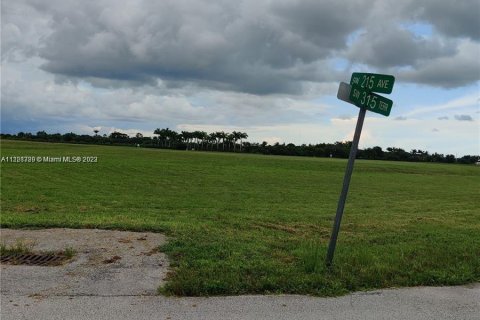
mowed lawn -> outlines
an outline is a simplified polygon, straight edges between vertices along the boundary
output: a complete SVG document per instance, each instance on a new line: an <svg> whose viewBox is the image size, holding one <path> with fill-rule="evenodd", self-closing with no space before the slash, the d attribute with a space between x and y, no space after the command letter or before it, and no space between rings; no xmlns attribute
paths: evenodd
<svg viewBox="0 0 480 320"><path fill-rule="evenodd" d="M173 268L167 285L159 290L165 293L180 295L210 295L272 293L295 293L321 295L335 295L355 290L414 285L449 285L480 281L480 166L372 161L356 161L333 267L330 271L323 264L347 160L147 149L140 148L38 143L2 140L0 156L97 156L98 163L1 163L1 226L10 228L68 227L75 228L98 228L165 232L169 237L169 243L161 249L169 255Z"/></svg>

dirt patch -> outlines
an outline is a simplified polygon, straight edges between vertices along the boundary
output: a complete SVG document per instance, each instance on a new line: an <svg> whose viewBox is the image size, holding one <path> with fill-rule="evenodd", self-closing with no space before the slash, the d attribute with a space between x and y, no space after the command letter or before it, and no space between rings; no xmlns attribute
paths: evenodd
<svg viewBox="0 0 480 320"><path fill-rule="evenodd" d="M71 262L65 265L51 267L16 265L1 265L1 294L45 296L54 295L93 295L106 296L155 295L159 286L163 285L164 279L168 271L168 262L165 255L158 250L159 246L163 245L166 240L164 235L156 233L115 231L92 229L59 229L25 230L0 229L1 244L12 245L19 242L29 245L34 252L51 251L60 251L70 247L76 253Z"/></svg>

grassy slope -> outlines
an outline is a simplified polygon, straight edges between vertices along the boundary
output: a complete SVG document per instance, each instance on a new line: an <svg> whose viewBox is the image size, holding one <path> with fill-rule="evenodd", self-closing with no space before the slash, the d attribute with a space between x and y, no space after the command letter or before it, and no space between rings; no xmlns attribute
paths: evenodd
<svg viewBox="0 0 480 320"><path fill-rule="evenodd" d="M324 269L323 262L346 164L345 160L170 151L131 148L2 141L1 156L39 155L44 156L99 156L96 164L51 163L33 164L1 163L2 227L86 227L162 231L171 237L168 245L163 248L170 256L175 268L164 292L185 295L231 294L277 292L331 295L353 290L394 286L456 284L480 280L480 217L479 168L472 166L365 161L357 161L353 176L335 258L335 268L331 271Z"/></svg>

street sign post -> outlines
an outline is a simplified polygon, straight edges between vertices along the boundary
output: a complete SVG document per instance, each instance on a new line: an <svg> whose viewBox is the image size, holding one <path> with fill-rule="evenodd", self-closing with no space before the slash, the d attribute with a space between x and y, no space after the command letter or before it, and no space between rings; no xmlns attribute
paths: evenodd
<svg viewBox="0 0 480 320"><path fill-rule="evenodd" d="M362 128L367 109L374 112L389 116L393 103L390 99L385 98L372 92L388 93L392 92L394 81L394 77L390 75L386 75L366 73L352 73L350 85L341 81L336 98L355 105L360 108L354 135L347 165L340 197L338 203L331 236L328 248L326 260L326 265L330 267L332 263L339 231L352 174Z"/></svg>
<svg viewBox="0 0 480 320"><path fill-rule="evenodd" d="M345 174L342 188L338 204L331 237L327 253L326 265L330 267L332 263L341 222L342 217L347 196L351 177L352 174L360 137L363 125L366 112L366 108L360 108L353 140L350 152Z"/></svg>
<svg viewBox="0 0 480 320"><path fill-rule="evenodd" d="M359 87L366 90L373 92L389 94L392 92L395 79L393 75L388 75L368 73L353 73L351 77L350 85Z"/></svg>

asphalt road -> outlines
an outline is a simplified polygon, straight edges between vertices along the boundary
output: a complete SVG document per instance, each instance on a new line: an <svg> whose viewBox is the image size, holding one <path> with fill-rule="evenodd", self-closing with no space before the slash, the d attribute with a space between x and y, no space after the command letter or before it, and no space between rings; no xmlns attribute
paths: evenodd
<svg viewBox="0 0 480 320"><path fill-rule="evenodd" d="M9 294L1 296L1 320L33 319L42 320L69 319L73 320L102 319L140 319L144 320L153 319L177 320L184 319L226 320L267 319L277 320L288 319L411 319L422 320L457 319L461 320L480 319L480 283L475 285L452 287L424 287L384 290L358 293L336 298L321 298L289 295L283 296L252 296L193 298L178 298L158 296L55 296L41 297Z"/></svg>

